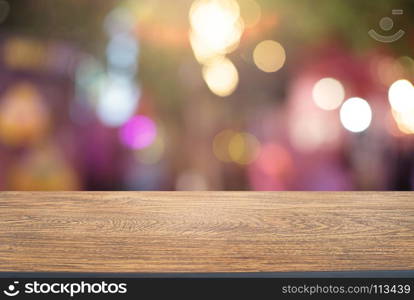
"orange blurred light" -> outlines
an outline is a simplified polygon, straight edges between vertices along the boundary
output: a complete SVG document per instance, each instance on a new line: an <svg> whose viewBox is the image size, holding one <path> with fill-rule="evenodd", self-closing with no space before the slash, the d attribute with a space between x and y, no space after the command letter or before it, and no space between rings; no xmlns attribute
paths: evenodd
<svg viewBox="0 0 414 300"><path fill-rule="evenodd" d="M24 82L15 85L10 88L2 98L0 105L0 141L9 146L18 146L35 142L42 138L46 134L50 121L50 115L46 105L43 101L42 97L35 86L29 83Z"/></svg>

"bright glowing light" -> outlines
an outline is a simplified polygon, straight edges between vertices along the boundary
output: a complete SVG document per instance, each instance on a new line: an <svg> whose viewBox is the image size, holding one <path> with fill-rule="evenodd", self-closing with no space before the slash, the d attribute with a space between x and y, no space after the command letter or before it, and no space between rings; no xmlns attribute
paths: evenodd
<svg viewBox="0 0 414 300"><path fill-rule="evenodd" d="M253 53L253 58L256 65L259 69L263 71L268 73L277 71L282 68L285 63L286 59L286 53L282 45L275 41L267 40L258 44L255 49Z"/></svg>
<svg viewBox="0 0 414 300"><path fill-rule="evenodd" d="M414 86L407 80L398 80L392 84L389 90L389 101L392 108L396 111L400 113L404 113L406 111L414 109Z"/></svg>
<svg viewBox="0 0 414 300"><path fill-rule="evenodd" d="M239 0L240 9L242 18L244 20L246 27L250 28L255 26L256 25L257 25L261 18L261 14L262 14L260 5L254 0Z"/></svg>
<svg viewBox="0 0 414 300"><path fill-rule="evenodd" d="M345 91L343 85L338 80L331 78L323 78L316 83L313 89L313 99L318 107L324 110L332 110L336 109L340 106L343 101L345 97Z"/></svg>
<svg viewBox="0 0 414 300"><path fill-rule="evenodd" d="M198 62L202 64L206 63L217 56L217 52L206 47L202 39L197 35L193 32L190 32L190 41L194 54L194 55Z"/></svg>
<svg viewBox="0 0 414 300"><path fill-rule="evenodd" d="M397 123L398 128L402 133L407 134L414 134L414 109L410 109L403 112L398 112L394 110L392 110L392 114L396 123Z"/></svg>
<svg viewBox="0 0 414 300"><path fill-rule="evenodd" d="M229 155L232 160L237 163L245 165L245 164L249 164L255 160L258 156L260 147L260 144L256 137L248 133L237 133L230 139L228 147Z"/></svg>
<svg viewBox="0 0 414 300"><path fill-rule="evenodd" d="M136 108L137 108L140 92L138 88L131 81L121 78L109 76L106 83L102 89L99 101L97 107L97 114L101 121L106 125L112 127L117 127L123 124L133 115Z"/></svg>
<svg viewBox="0 0 414 300"><path fill-rule="evenodd" d="M371 108L369 104L366 100L359 98L351 98L347 100L342 106L340 112L340 119L343 126L348 130L352 132L362 132L366 130L370 126L372 119L372 112Z"/></svg>
<svg viewBox="0 0 414 300"><path fill-rule="evenodd" d="M191 32L193 49L197 57L205 57L198 52L210 53L209 56L213 56L219 54L225 54L231 52L239 41L244 28L243 24L240 18L240 9L238 3L233 0L199 0L194 2L190 10L190 21L192 29Z"/></svg>
<svg viewBox="0 0 414 300"><path fill-rule="evenodd" d="M226 58L217 58L210 63L203 67L203 77L211 91L215 94L221 97L225 97L230 95L234 92L237 87L239 80L238 72L236 68L230 60Z"/></svg>
<svg viewBox="0 0 414 300"><path fill-rule="evenodd" d="M155 123L149 118L145 116L139 115L129 120L120 130L120 137L123 144L133 149L143 149L151 145L154 141L157 135L157 131Z"/></svg>

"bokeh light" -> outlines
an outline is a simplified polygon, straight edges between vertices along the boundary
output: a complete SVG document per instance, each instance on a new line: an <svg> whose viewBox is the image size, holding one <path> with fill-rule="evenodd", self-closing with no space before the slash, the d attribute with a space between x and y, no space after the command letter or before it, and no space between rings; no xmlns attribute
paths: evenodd
<svg viewBox="0 0 414 300"><path fill-rule="evenodd" d="M151 145L155 140L157 134L157 130L155 122L148 117L143 115L139 115L132 118L121 128L120 133L121 142L126 146L132 149L142 149L147 147Z"/></svg>
<svg viewBox="0 0 414 300"><path fill-rule="evenodd" d="M134 113L137 107L140 94L140 92L133 82L116 76L108 76L106 83L103 87L101 93L97 107L97 114L101 121L106 125L110 127L118 127L125 123Z"/></svg>
<svg viewBox="0 0 414 300"><path fill-rule="evenodd" d="M240 6L240 10L241 16L245 24L246 28L251 28L257 25L259 22L261 18L262 13L261 6L254 0L238 0Z"/></svg>
<svg viewBox="0 0 414 300"><path fill-rule="evenodd" d="M375 15L390 15L386 5L362 6L353 1L337 10L337 1L321 1L316 15L311 4L288 0L202 0L172 1L168 0L62 1L44 0L42 5L31 5L29 14L26 1L9 1L9 8L0 7L0 22L8 15L0 35L0 189L10 190L44 189L127 190L408 190L414 187L414 74L413 45L407 35L398 42L388 46L371 40L366 34L374 25L366 21ZM414 19L403 15L407 30ZM344 30L344 24L351 24L359 30ZM401 0L401 9L408 12L411 8ZM365 130L364 134L348 134Z"/></svg>
<svg viewBox="0 0 414 300"><path fill-rule="evenodd" d="M35 191L54 190L58 191L67 190L74 190L79 189L80 185L79 179L75 169L63 156L61 150L55 145L46 144L32 149L21 158L10 170L8 178L11 190Z"/></svg>
<svg viewBox="0 0 414 300"><path fill-rule="evenodd" d="M136 20L132 12L125 6L119 6L114 9L109 13L105 19L104 23L104 27L109 36L115 36L118 34L122 34L126 32L131 32L136 24L135 25Z"/></svg>
<svg viewBox="0 0 414 300"><path fill-rule="evenodd" d="M286 53L282 45L275 41L270 40L266 40L258 44L255 49L253 53L253 58L256 65L259 69L263 71L268 73L275 72L282 68L285 63L286 59Z"/></svg>
<svg viewBox="0 0 414 300"><path fill-rule="evenodd" d="M259 156L260 144L256 137L250 133L242 132L237 134L233 135L229 142L228 149L230 158L235 162L242 165L249 164L255 160Z"/></svg>
<svg viewBox="0 0 414 300"><path fill-rule="evenodd" d="M341 108L340 113L340 118L341 122L345 129L356 133L365 131L370 125L372 120L372 111L370 106L368 102L364 99L355 97L356 98L351 98L345 101Z"/></svg>
<svg viewBox="0 0 414 300"><path fill-rule="evenodd" d="M136 152L136 159L141 163L146 165L150 165L158 163L162 158L164 154L166 145L165 146L165 141L163 135L160 134L159 130L157 130L157 135L153 143L149 146L145 148L141 149Z"/></svg>
<svg viewBox="0 0 414 300"><path fill-rule="evenodd" d="M137 63L138 49L137 41L133 35L125 33L118 33L112 37L108 45L106 52L109 64L111 68L122 69L135 68Z"/></svg>
<svg viewBox="0 0 414 300"><path fill-rule="evenodd" d="M389 101L392 109L400 113L404 113L405 111L414 110L414 86L407 80L403 79L397 81L392 84L389 90Z"/></svg>
<svg viewBox="0 0 414 300"><path fill-rule="evenodd" d="M46 59L46 55L47 49L46 45L37 40L28 38L15 37L7 40L7 41L3 47L3 58L5 63L10 69L19 70L35 70L44 68L44 64Z"/></svg>
<svg viewBox="0 0 414 300"><path fill-rule="evenodd" d="M290 140L291 144L299 151L304 153L318 150L322 148L325 149L329 149L337 145L340 136L339 127L340 125L333 121L329 115L323 115L318 112L313 112L305 115L301 114L297 114L291 121L289 128Z"/></svg>
<svg viewBox="0 0 414 300"><path fill-rule="evenodd" d="M337 80L333 78L323 78L316 83L313 89L312 95L314 101L318 107L324 110L333 110L338 108L342 103L345 97L345 91L342 83Z"/></svg>
<svg viewBox="0 0 414 300"><path fill-rule="evenodd" d="M80 65L77 69L75 74L76 90L77 95L76 95L78 99L83 99L89 103L92 107L96 107L99 97L105 86L106 82L106 76L103 65L95 58L92 56L86 56L81 59Z"/></svg>
<svg viewBox="0 0 414 300"><path fill-rule="evenodd" d="M414 134L414 109L410 109L402 112L397 112L399 111L392 110L392 115L396 123L398 128L402 133L407 134Z"/></svg>
<svg viewBox="0 0 414 300"><path fill-rule="evenodd" d="M218 96L222 97L226 97L230 95L234 92L237 87L239 81L239 77L238 72L236 68L232 62L226 58L223 57L215 59L205 66L204 66L202 71L204 79L211 91Z"/></svg>
<svg viewBox="0 0 414 300"><path fill-rule="evenodd" d="M225 54L230 52L239 41L243 30L243 24L240 18L240 9L238 3L233 0L197 0L192 5L190 10L191 38L192 44L197 58L213 57L219 54Z"/></svg>
<svg viewBox="0 0 414 300"><path fill-rule="evenodd" d="M28 82L20 82L11 87L5 94L0 103L0 141L5 144L11 146L19 146L36 142L45 136L47 130L50 123L50 114L46 105L36 86Z"/></svg>
<svg viewBox="0 0 414 300"><path fill-rule="evenodd" d="M259 156L256 162L257 167L267 176L273 176L277 178L284 175L291 170L293 164L291 155L285 148L277 144L273 143L269 143L262 146Z"/></svg>
<svg viewBox="0 0 414 300"><path fill-rule="evenodd" d="M213 153L215 154L216 158L223 162L230 162L231 160L228 149L229 149L229 144L231 139L236 133L234 130L226 129L217 134L214 138L213 143Z"/></svg>

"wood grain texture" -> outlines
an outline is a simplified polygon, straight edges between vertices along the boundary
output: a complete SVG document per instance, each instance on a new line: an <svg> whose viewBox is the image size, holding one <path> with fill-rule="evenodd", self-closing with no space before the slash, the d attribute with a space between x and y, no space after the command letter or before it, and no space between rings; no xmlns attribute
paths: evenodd
<svg viewBox="0 0 414 300"><path fill-rule="evenodd" d="M331 193L315 192L80 192L56 192L36 193L0 192L0 272L37 272L41 271L62 272L243 272L377 270L414 270L414 193L340 192Z"/></svg>

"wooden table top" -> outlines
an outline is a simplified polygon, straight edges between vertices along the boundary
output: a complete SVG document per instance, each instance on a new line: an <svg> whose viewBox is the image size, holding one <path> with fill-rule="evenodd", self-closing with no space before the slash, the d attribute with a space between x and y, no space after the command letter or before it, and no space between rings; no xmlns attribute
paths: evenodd
<svg viewBox="0 0 414 300"><path fill-rule="evenodd" d="M414 193L408 192L399 193L357 192L160 192L2 192L0 196L0 272L241 272L320 271L365 270L414 270Z"/></svg>

